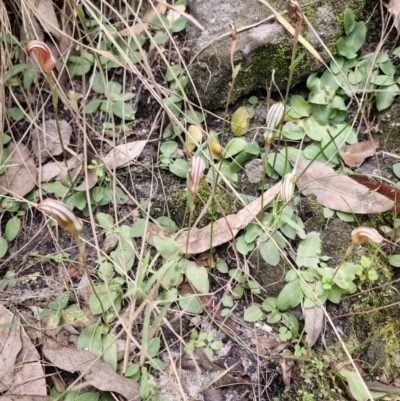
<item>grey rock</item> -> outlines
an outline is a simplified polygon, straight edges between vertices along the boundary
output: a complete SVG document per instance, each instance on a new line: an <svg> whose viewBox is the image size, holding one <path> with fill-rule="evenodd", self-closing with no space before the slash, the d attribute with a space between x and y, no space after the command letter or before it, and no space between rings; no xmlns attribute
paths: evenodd
<svg viewBox="0 0 400 401"><path fill-rule="evenodd" d="M261 183L262 182L262 178L264 174L264 168L261 159L255 159L250 162L250 163L246 164L245 169L245 173L248 180L251 184Z"/></svg>
<svg viewBox="0 0 400 401"><path fill-rule="evenodd" d="M106 254L108 254L114 250L115 250L119 242L119 237L115 235L109 235L111 236L107 236L104 241L102 247L102 251Z"/></svg>
<svg viewBox="0 0 400 401"><path fill-rule="evenodd" d="M257 89L266 88L266 80L271 81L271 73L275 69L274 80L282 91L286 86L292 50L293 37L272 17L268 8L257 0L227 0L223 2L216 2L212 0L188 0L190 14L206 29L202 31L192 24L188 24L188 44L191 50L190 73L199 98L197 99L192 87L191 95L195 100L199 100L204 108L213 109L225 106L232 75L230 60L231 39L229 35L228 21L234 21L238 30L237 41L234 57L234 65L242 64L231 97L231 103ZM325 0L322 5L318 2L304 7L303 11L315 30L331 51L335 51L336 41L342 33L342 26L337 22L342 20L343 11L347 7L351 8L357 17L361 16L366 0L345 0L340 2L333 0ZM304 58L295 70L292 85L302 81L322 65L300 45L297 54L304 51ZM309 41L326 61L328 54L304 22L301 34ZM268 1L277 11L286 10L287 0Z"/></svg>

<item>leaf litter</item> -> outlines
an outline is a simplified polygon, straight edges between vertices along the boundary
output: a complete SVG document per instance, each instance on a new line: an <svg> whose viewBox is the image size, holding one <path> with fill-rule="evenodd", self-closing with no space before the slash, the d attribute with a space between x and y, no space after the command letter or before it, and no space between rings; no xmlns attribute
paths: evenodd
<svg viewBox="0 0 400 401"><path fill-rule="evenodd" d="M72 132L71 126L64 120L59 120L59 126L62 140L62 145L60 142L56 121L57 120L47 120L44 124L43 130L36 128L34 131L32 141L32 149L38 159L43 163L49 159L52 156L60 155L63 149L62 146L66 147L69 145Z"/></svg>
<svg viewBox="0 0 400 401"><path fill-rule="evenodd" d="M365 214L386 212L394 206L394 202L380 194L370 190L364 186L357 183L348 176L336 173L332 168L320 162L314 161L311 165L308 160L302 160L297 163L298 178L296 184L301 192L305 195L315 195L320 203L322 205L331 209L347 213Z"/></svg>
<svg viewBox="0 0 400 401"><path fill-rule="evenodd" d="M44 355L48 361L58 368L71 373L78 372L93 386L102 391L109 391L117 393L129 400L139 400L139 385L133 380L124 377L115 372L109 364L101 361L93 354L87 351L71 348L69 344L64 345L66 337L70 336L64 332L66 329L61 327L52 331L48 331L42 350Z"/></svg>
<svg viewBox="0 0 400 401"><path fill-rule="evenodd" d="M238 232L248 225L257 215L261 210L261 204L266 205L276 197L280 193L281 183L279 182L269 189L261 196L246 206L236 214L232 214L221 218L212 224L197 230L193 229L189 232L181 233L175 240L181 248L184 253L191 254L196 254L204 252L210 249L223 244L235 238ZM169 238L172 236L154 223L149 223L149 229L147 235L148 242L153 245L155 236L160 236L164 238ZM210 244L210 238L212 238L212 244Z"/></svg>
<svg viewBox="0 0 400 401"><path fill-rule="evenodd" d="M22 327L19 318L14 315L0 304L0 344L1 352L0 377L0 391L6 394L31 395L45 396L47 394L46 383L43 370L40 361L40 356L36 349Z"/></svg>
<svg viewBox="0 0 400 401"><path fill-rule="evenodd" d="M344 152L339 150L340 155L343 160L349 167L356 168L360 166L364 161L368 157L370 157L376 154L376 150L379 146L379 139L375 138L369 140L349 145Z"/></svg>
<svg viewBox="0 0 400 401"><path fill-rule="evenodd" d="M324 312L323 308L315 306L316 307L308 308L304 308L305 322L305 328L307 344L310 349L316 342L320 335L322 331L324 320Z"/></svg>
<svg viewBox="0 0 400 401"><path fill-rule="evenodd" d="M34 160L30 153L29 149L22 143L17 144L13 143L8 146L10 153L10 157L6 160L5 165L9 166L4 174L0 175L0 194L4 194L8 193L12 194L16 194L22 197L31 191L35 187L36 183L37 171Z"/></svg>

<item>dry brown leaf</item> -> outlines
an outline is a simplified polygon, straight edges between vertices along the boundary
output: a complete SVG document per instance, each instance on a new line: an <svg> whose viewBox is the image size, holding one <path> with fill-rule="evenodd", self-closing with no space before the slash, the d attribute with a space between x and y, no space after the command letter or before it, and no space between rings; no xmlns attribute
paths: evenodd
<svg viewBox="0 0 400 401"><path fill-rule="evenodd" d="M59 39L61 38L60 29L57 17L55 11L54 7L53 0L49 0L33 1L31 0L31 5L38 11L35 15L37 19L40 23L45 31L52 34L55 38Z"/></svg>
<svg viewBox="0 0 400 401"><path fill-rule="evenodd" d="M136 141L125 144L120 145L111 150L102 160L105 166L106 166L110 169L116 168L120 168L128 165L130 161L138 157L142 152L147 143L146 139L141 141Z"/></svg>
<svg viewBox="0 0 400 401"><path fill-rule="evenodd" d="M323 327L324 317L324 313L323 308L315 306L316 307L308 308L304 309L305 319L305 330L307 334L306 336L308 348L311 348L315 343L319 337L321 333Z"/></svg>
<svg viewBox="0 0 400 401"><path fill-rule="evenodd" d="M97 177L96 169L87 169L87 173L85 178L84 179L81 183L81 184L74 188L75 191L85 191L90 189L94 187L96 184L98 180L98 175Z"/></svg>
<svg viewBox="0 0 400 401"><path fill-rule="evenodd" d="M262 347L267 349L271 349L276 347L277 343L274 337L251 337L250 340L250 344L255 347Z"/></svg>
<svg viewBox="0 0 400 401"><path fill-rule="evenodd" d="M291 343L287 342L278 342L272 337L259 336L257 337L250 337L250 345L255 348L257 353L264 355L266 354L271 355L275 355L279 353L284 349Z"/></svg>
<svg viewBox="0 0 400 401"><path fill-rule="evenodd" d="M287 363L285 356L280 356L279 361L282 371L282 379L284 383L284 391L286 392L290 390L291 375L292 371L292 366Z"/></svg>
<svg viewBox="0 0 400 401"><path fill-rule="evenodd" d="M389 393L395 391L399 391L397 387L392 385L388 385L380 382L367 382L365 383L368 389L372 391L384 392L388 392Z"/></svg>
<svg viewBox="0 0 400 401"><path fill-rule="evenodd" d="M400 33L400 28L399 24L400 14L400 1L398 0L390 0L388 6L388 12L392 15L394 22L394 24L398 32L399 35Z"/></svg>
<svg viewBox="0 0 400 401"><path fill-rule="evenodd" d="M35 187L36 183L37 172L34 160L33 160L28 149L25 145L21 144L10 144L8 148L10 152L10 157L5 164L10 166L4 174L0 176L0 194L11 193L17 194L23 196L30 192Z"/></svg>
<svg viewBox="0 0 400 401"><path fill-rule="evenodd" d="M32 149L38 159L43 163L48 160L51 156L60 155L62 152L62 147L60 143L56 122L55 120L47 120L44 125L44 130L35 129L32 142ZM67 147L70 141L72 130L71 126L64 120L60 120L59 125L61 133L62 140L64 147Z"/></svg>
<svg viewBox="0 0 400 401"><path fill-rule="evenodd" d="M261 210L262 197L259 197L237 213L224 217L209 225L199 230L191 230L188 244L187 242L187 232L182 233L175 239L185 253L192 254L196 254L204 252L210 249L210 245L213 248L229 241L235 237L239 231L248 225ZM147 241L152 245L154 236L169 237L171 236L154 224L150 224L147 234ZM266 205L274 199L279 194L281 187L281 181L263 193L264 200L263 204ZM211 227L214 231L211 237ZM210 238L212 238L212 244L210 244Z"/></svg>
<svg viewBox="0 0 400 401"><path fill-rule="evenodd" d="M341 157L346 164L350 167L356 168L360 166L364 161L368 157L375 155L376 150L379 146L379 138L373 138L373 139L357 143L350 145L346 148L345 152L339 151Z"/></svg>
<svg viewBox="0 0 400 401"><path fill-rule="evenodd" d="M47 394L46 383L43 370L40 362L40 358L39 354L24 330L20 325L20 321L14 315L0 304L0 325L5 325L0 328L0 347L1 351L0 382L0 392L6 391L15 394L25 394L45 396Z"/></svg>
<svg viewBox="0 0 400 401"><path fill-rule="evenodd" d="M46 164L39 167L39 176L40 182L49 182L59 178L60 174L65 167L65 163L61 162L50 162Z"/></svg>
<svg viewBox="0 0 400 401"><path fill-rule="evenodd" d="M6 391L8 387L13 381L15 374L14 370L17 356L22 347L22 343L17 319L6 309L1 304L0 307L0 330L0 339L1 359L2 363L0 365L0 392ZM11 327L7 327L7 325L12 325Z"/></svg>
<svg viewBox="0 0 400 401"><path fill-rule="evenodd" d="M132 380L119 375L114 371L110 365L100 360L95 361L97 357L93 354L84 350L78 350L62 345L59 341L55 341L49 337L47 337L43 346L43 354L50 362L60 369L71 373L80 372L87 381L93 386L102 391L109 391L117 393L129 400L139 400L139 385Z"/></svg>
<svg viewBox="0 0 400 401"><path fill-rule="evenodd" d="M124 29L120 31L120 35L123 36L136 35L142 33L149 25L148 23L153 16L158 14L159 15L163 15L166 11L167 8L164 2L160 1L156 1L154 7L151 7L143 17L143 18L139 19L139 22L130 27Z"/></svg>
<svg viewBox="0 0 400 401"><path fill-rule="evenodd" d="M166 16L169 22L169 27L171 28L174 22L180 17L181 17L182 13L184 13L186 8L184 5L176 5L178 6L174 6L174 9L170 9L167 14Z"/></svg>
<svg viewBox="0 0 400 401"><path fill-rule="evenodd" d="M83 160L85 155L81 154L70 158L67 161L68 168L65 163L61 163L62 169L59 175L60 181L65 187L70 187L70 181L74 182L79 175L83 175L84 179L78 186L74 187L74 190L79 191L85 191L94 187L97 183L98 179L96 168L92 169L87 168L85 177L84 164ZM98 162L97 158L92 154L89 151L87 156L89 161L95 160Z"/></svg>
<svg viewBox="0 0 400 401"><path fill-rule="evenodd" d="M336 173L333 169L318 161L310 162L306 160L302 160L297 163L298 178L296 184L301 192L305 195L309 195L314 194L322 205L329 208L343 212L350 213L366 214L373 213L381 213L389 210L393 207L394 202L380 194L370 190L364 186L359 184L350 178Z"/></svg>

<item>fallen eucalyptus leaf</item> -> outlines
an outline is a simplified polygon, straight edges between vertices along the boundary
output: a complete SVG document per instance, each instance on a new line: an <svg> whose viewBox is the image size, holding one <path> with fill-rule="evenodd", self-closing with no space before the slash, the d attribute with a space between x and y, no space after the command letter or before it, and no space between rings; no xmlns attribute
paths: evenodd
<svg viewBox="0 0 400 401"><path fill-rule="evenodd" d="M333 169L318 161L310 162L306 160L300 160L297 164L298 179L296 183L300 191L305 195L314 194L322 205L331 209L349 213L367 214L372 213L380 213L390 210L395 203L382 195L374 191L370 191L364 186L357 183L348 176L337 174Z"/></svg>
<svg viewBox="0 0 400 401"><path fill-rule="evenodd" d="M127 166L129 162L138 157L142 152L147 142L145 139L140 141L136 141L125 144L120 145L111 150L102 160L105 165L110 169L116 168L115 169Z"/></svg>
<svg viewBox="0 0 400 401"><path fill-rule="evenodd" d="M379 138L373 138L373 139L349 145L344 152L339 150L339 153L344 162L350 167L354 168L358 167L363 163L366 158L374 155L379 145Z"/></svg>
<svg viewBox="0 0 400 401"><path fill-rule="evenodd" d="M281 181L268 190L261 196L246 206L236 214L232 214L222 218L211 224L199 230L191 229L189 235L187 232L181 233L174 241L180 245L183 252L190 254L198 254L225 243L236 237L237 233L242 229L248 225L248 223L254 219L260 211L262 204L266 205L274 199L279 193L281 189ZM154 224L150 223L147 235L148 242L153 245L154 236L167 237L171 235ZM212 244L210 244L210 238L212 238ZM188 234L189 236L189 242L187 239ZM264 200L262 203L262 196Z"/></svg>
<svg viewBox="0 0 400 401"><path fill-rule="evenodd" d="M316 307L308 308L304 309L305 321L305 327L307 343L308 348L311 348L315 343L319 337L323 328L324 316L323 308L315 306Z"/></svg>
<svg viewBox="0 0 400 401"><path fill-rule="evenodd" d="M9 145L10 155L5 164L9 166L4 174L0 175L0 194L10 193L19 195L22 197L28 193L35 187L36 183L37 172L34 160L31 156L30 152L26 146L20 143L16 145L13 143Z"/></svg>

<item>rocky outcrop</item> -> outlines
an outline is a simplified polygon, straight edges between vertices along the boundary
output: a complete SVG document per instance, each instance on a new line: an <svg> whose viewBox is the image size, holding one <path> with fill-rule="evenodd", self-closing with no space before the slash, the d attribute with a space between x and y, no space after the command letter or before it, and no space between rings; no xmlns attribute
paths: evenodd
<svg viewBox="0 0 400 401"><path fill-rule="evenodd" d="M286 87L289 66L291 58L293 38L274 18L267 7L256 0L226 0L222 2L211 0L188 0L190 14L201 23L206 30L202 31L188 23L188 44L191 49L190 71L196 91L191 87L191 98L196 99L201 102L202 106L209 109L216 109L225 105L232 76L230 57L231 38L229 36L229 21L234 21L238 32L234 61L235 65L242 64L231 98L231 103L254 90L266 87L266 80L270 81L273 70L275 83L283 91ZM342 18L345 7L350 7L358 18L362 15L365 0L325 0L302 7L304 13L318 34L331 51L335 51L336 41L342 33ZM305 56L295 71L293 84L302 81L322 65L299 44L297 53L304 52ZM302 34L327 61L328 56L314 33L303 23ZM266 0L278 11L285 10L288 2L284 0Z"/></svg>

